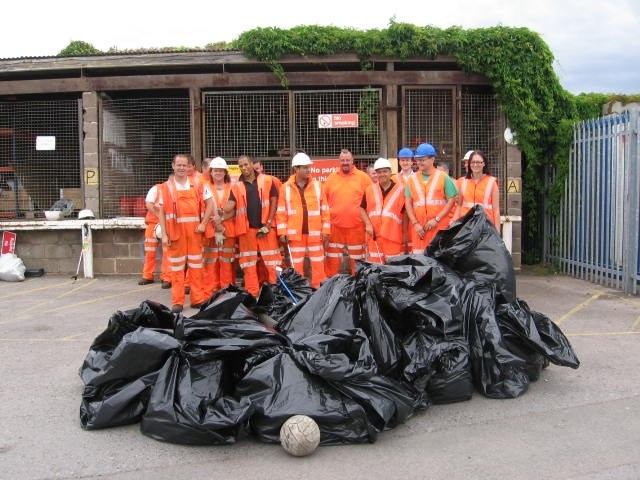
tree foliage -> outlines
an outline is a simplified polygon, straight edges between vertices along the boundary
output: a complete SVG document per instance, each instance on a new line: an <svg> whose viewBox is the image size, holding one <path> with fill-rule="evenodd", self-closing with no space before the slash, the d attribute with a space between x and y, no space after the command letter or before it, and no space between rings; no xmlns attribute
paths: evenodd
<svg viewBox="0 0 640 480"><path fill-rule="evenodd" d="M67 46L58 53L57 56L81 56L101 54L103 53L91 44L80 40L75 40L70 42Z"/></svg>

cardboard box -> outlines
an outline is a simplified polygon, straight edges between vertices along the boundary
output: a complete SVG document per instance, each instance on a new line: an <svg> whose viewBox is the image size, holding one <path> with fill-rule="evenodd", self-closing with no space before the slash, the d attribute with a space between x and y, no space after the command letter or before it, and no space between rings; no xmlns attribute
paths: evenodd
<svg viewBox="0 0 640 480"><path fill-rule="evenodd" d="M60 188L60 198L65 199L72 200L74 205L74 210L84 209L84 197L81 188Z"/></svg>

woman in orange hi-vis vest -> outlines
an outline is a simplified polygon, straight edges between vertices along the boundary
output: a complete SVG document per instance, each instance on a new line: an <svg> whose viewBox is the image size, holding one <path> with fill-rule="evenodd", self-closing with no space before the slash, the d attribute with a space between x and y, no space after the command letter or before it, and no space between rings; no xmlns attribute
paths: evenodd
<svg viewBox="0 0 640 480"><path fill-rule="evenodd" d="M213 209L212 194L204 181L196 182L187 175L187 169L190 159L189 154L178 154L173 158L172 165L174 173L160 188L161 193L159 203L159 222L161 226L163 248L168 248L168 256L172 273L171 287L172 297L172 312L178 313L183 310L185 299L184 283L185 279L185 266L189 268L191 286L190 290L191 306L198 309L207 299L203 287L203 269L202 248L204 236L213 237L214 231L210 219Z"/></svg>
<svg viewBox="0 0 640 480"><path fill-rule="evenodd" d="M235 276L233 272L233 262L235 258L236 242L234 219L222 220L222 209L228 202L231 191L231 186L227 163L223 158L217 157L209 160L209 175L211 179L210 186L214 203L214 212L212 218L215 231L215 237L205 240L203 251L205 287L208 296L219 289L235 284Z"/></svg>
<svg viewBox="0 0 640 480"><path fill-rule="evenodd" d="M244 288L255 297L259 294L260 284L257 265L259 253L266 268L268 278L264 280L275 284L277 280L276 267L281 266L282 260L275 229L273 225L277 207L278 192L271 176L266 174L255 173L250 156L243 155L237 160L242 174L233 186L227 204L223 210L223 218L228 219L235 214L235 225L240 257L239 262L244 274Z"/></svg>
<svg viewBox="0 0 640 480"><path fill-rule="evenodd" d="M386 158L380 158L373 164L377 174L378 182L368 187L361 205L361 216L365 224L365 230L368 235L367 242L368 251L367 260L374 263L386 263L387 258L399 255L404 253L403 237L404 185L394 182L391 178L391 163Z"/></svg>
<svg viewBox="0 0 640 480"><path fill-rule="evenodd" d="M325 255L323 243L328 239L330 232L330 222L329 211L324 190L320 182L310 176L309 166L313 163L307 154L300 152L293 156L292 165L294 172L281 188L279 197L277 215L277 228L280 241L286 248L291 258L292 267L300 274L304 276L304 258L308 254L311 270L311 286L317 289L326 277L324 266Z"/></svg>
<svg viewBox="0 0 640 480"><path fill-rule="evenodd" d="M451 217L450 213L458 193L454 182L447 174L436 168L434 164L436 155L435 148L430 144L421 144L416 149L414 156L419 162L420 170L411 179L405 191L405 204L407 215L412 226L411 233L411 239L413 247L413 253L423 253L425 249L439 230L448 228Z"/></svg>
<svg viewBox="0 0 640 480"><path fill-rule="evenodd" d="M458 219L463 216L476 205L481 205L485 213L499 232L500 230L500 207L499 203L500 197L498 186L496 178L488 174L488 169L484 155L481 151L477 150L471 153L467 164L467 175L458 179L457 183L459 194L458 206L455 214L454 219Z"/></svg>

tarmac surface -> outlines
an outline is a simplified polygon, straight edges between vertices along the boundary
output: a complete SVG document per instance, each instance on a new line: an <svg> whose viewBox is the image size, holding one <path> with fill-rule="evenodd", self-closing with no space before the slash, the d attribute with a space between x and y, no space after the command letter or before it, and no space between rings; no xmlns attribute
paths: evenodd
<svg viewBox="0 0 640 480"><path fill-rule="evenodd" d="M517 296L556 322L567 335L582 363L578 370L550 365L522 397L506 400L489 399L476 392L470 401L430 407L393 430L381 433L375 444L323 447L307 458L290 457L281 447L244 437L232 446L186 446L159 442L141 434L137 425L94 431L81 430L79 417L82 383L77 373L93 339L104 330L113 311L135 308L147 298L170 306L170 293L157 283L141 287L134 276L71 280L67 277L47 275L17 283L0 281L0 479L96 478L131 479L222 478L235 479L439 479L640 479L640 299L584 281L557 275L537 275L524 271L517 275ZM197 312L187 307L186 317Z"/></svg>

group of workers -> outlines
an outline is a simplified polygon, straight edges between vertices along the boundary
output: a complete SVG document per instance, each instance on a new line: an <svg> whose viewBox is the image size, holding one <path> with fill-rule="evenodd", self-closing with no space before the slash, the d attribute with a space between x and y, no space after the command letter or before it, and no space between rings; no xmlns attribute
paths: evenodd
<svg viewBox="0 0 640 480"><path fill-rule="evenodd" d="M302 275L309 274L312 287L318 288L323 280L338 273L345 253L349 259L349 270L353 275L356 260L384 263L391 257L408 253L422 253L437 233L479 204L498 230L500 226L499 191L495 177L489 175L484 154L479 150L467 152L464 158L466 175L455 181L436 165L437 152L431 144L423 143L414 149L402 148L398 153L398 173L393 175L390 160L380 158L374 162L375 179L355 166L353 153L347 149L340 150L338 168L322 183L311 176L312 159L305 153L296 153L292 159L292 175L284 182L263 172L260 162L243 155L237 160L241 175L236 182L231 182L226 161L220 157L204 160L201 172L196 171L195 162L189 154L177 154L172 161L173 173L166 182L153 186L146 197L145 263L140 285L153 283L158 241L162 242L163 254L161 272L162 288L171 288L172 312L181 312L185 303L185 292L189 292L192 307L198 308L218 289L235 284L235 260L243 271L244 288L256 297L263 283L276 283L284 258L288 258L290 266ZM305 273L304 258L309 260L309 269Z"/></svg>

